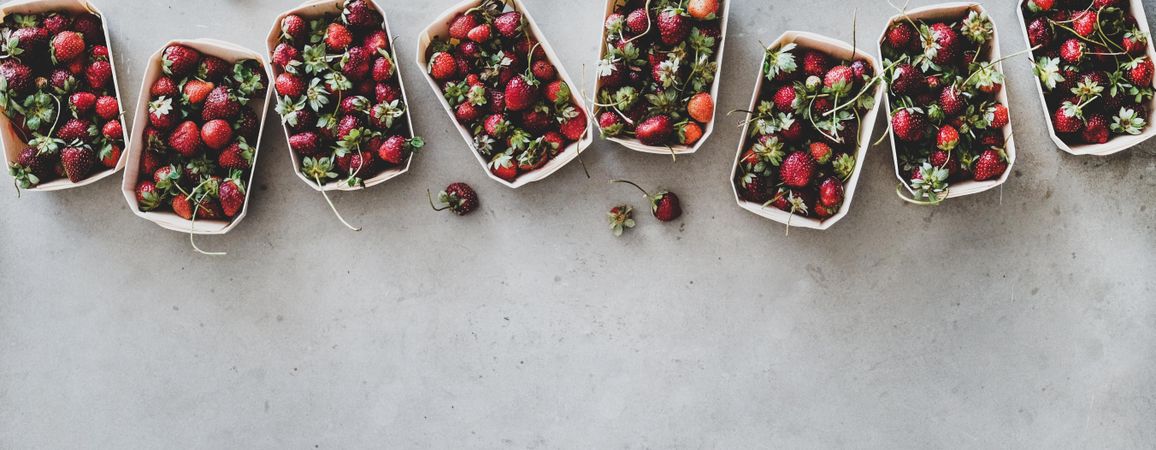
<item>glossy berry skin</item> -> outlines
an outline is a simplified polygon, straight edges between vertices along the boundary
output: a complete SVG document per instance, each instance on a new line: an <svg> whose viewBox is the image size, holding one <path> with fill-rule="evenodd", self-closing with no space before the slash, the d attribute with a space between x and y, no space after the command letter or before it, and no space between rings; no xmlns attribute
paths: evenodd
<svg viewBox="0 0 1156 450"><path fill-rule="evenodd" d="M678 219L682 214L682 210L680 201L676 194L666 191L658 192L651 200L652 204L652 212L655 218L663 222L669 222Z"/></svg>

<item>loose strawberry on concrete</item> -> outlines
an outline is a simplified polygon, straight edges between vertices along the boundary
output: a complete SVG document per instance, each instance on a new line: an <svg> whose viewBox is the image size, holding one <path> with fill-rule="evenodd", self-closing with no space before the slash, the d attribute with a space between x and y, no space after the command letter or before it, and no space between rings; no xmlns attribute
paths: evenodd
<svg viewBox="0 0 1156 450"><path fill-rule="evenodd" d="M730 0L654 1L630 0L617 4L604 23L606 40L596 74L599 78L599 91L595 93L595 113L598 117L611 112L620 118L601 127L602 136L636 139L644 145L656 147L691 146L700 140L703 131L714 119L715 101L710 94L719 71L718 53L721 46L722 2Z"/></svg>
<svg viewBox="0 0 1156 450"><path fill-rule="evenodd" d="M576 91L559 77L556 62L550 60L540 42L541 37L533 35L521 12L499 0L482 0L478 6L452 17L447 36L436 36L431 43L426 55L430 77L440 86L440 92L454 111L455 120L473 136L472 148L488 163L489 169L494 176L511 183L528 173L538 170L587 134L589 119L576 101Z"/></svg>
<svg viewBox="0 0 1156 450"><path fill-rule="evenodd" d="M890 24L881 44L891 109L890 126L900 169L917 202L935 204L947 197L951 185L968 181L989 181L1000 177L1007 164L986 166L989 170L981 178L977 173L977 161L987 150L1006 159L1005 127L1008 123L1007 107L998 98L1004 84L1004 77L992 57L994 34L990 18L977 10L968 9L951 18L927 21L905 17ZM909 34L912 40L904 42Z"/></svg>
<svg viewBox="0 0 1156 450"><path fill-rule="evenodd" d="M54 11L37 14L12 14L5 17L0 29L6 40L0 48L0 108L9 118L16 135L27 143L18 160L10 161L9 170L18 188L30 188L61 178L77 183L118 166L125 143L123 129L120 123L120 107L112 77L112 70L101 18L93 14Z"/></svg>

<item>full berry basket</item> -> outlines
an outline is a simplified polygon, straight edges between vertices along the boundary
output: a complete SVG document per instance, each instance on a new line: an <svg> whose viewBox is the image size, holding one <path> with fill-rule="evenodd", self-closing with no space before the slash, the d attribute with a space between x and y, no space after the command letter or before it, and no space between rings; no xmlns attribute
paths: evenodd
<svg viewBox="0 0 1156 450"><path fill-rule="evenodd" d="M711 121L705 124L701 138L691 146L681 145L674 145L669 148L662 146L649 146L641 143L637 138L625 137L603 136L608 140L619 144L631 150L647 153L668 155L672 153L678 155L695 153L701 148L712 134L716 123L717 111L716 107ZM719 65L709 92L712 98L717 102L722 70L721 64L723 60L729 14L729 6L733 0L726 0L722 2L718 15L720 22L720 29L717 53L715 60ZM600 60L606 56L607 48L605 44L607 37L607 28L603 25L599 57ZM614 12L616 7L623 0L607 0L604 20ZM596 77L594 89L594 99L597 100L598 94L603 89L601 77ZM592 117L598 116L592 112Z"/></svg>
<svg viewBox="0 0 1156 450"><path fill-rule="evenodd" d="M854 168L844 185L844 200L836 213L824 219L804 217L766 205L744 199L735 182L745 150L750 124L744 125L740 142L728 181L731 185L736 201L740 207L757 215L789 226L819 230L826 230L848 214L867 151L870 146L881 99L884 94L883 83L877 83L874 88L873 105L860 119L858 138L858 145L855 149L855 157ZM845 42L814 33L795 31L787 31L769 45L768 50L774 50L793 43L803 48L816 50L837 58L848 60L855 58L868 62L874 74L880 73L880 68L874 56ZM764 54L764 64L760 64L749 109L754 112L761 100L760 95L764 91L766 54ZM753 115L747 114L748 119Z"/></svg>
<svg viewBox="0 0 1156 450"><path fill-rule="evenodd" d="M266 93L263 99L255 98L251 106L260 118L257 141L252 144L253 155L246 184L244 205L239 214L230 221L199 219L194 222L183 218L170 211L141 211L135 192L136 185L140 178L140 160L145 149L144 133L149 123L150 88L162 74L162 60L164 49L177 44L187 46L204 54L214 56L231 63L245 59L256 60L263 66L267 80L273 80L268 63L262 54L235 44L214 39L170 40L150 57L144 75L133 123L132 138L126 152L127 158L122 186L122 192L132 211L138 216L169 230L200 235L218 235L227 233L237 226L246 215L261 141L268 107L273 91L270 81L266 82Z"/></svg>
<svg viewBox="0 0 1156 450"><path fill-rule="evenodd" d="M1146 119L1147 125L1141 134L1116 136L1104 144L1074 144L1066 143L1055 131L1052 114L1045 97L1044 85L1036 78L1035 83L1050 135L1057 147L1066 152L1075 155L1104 156L1114 154L1141 144L1156 135L1156 127L1153 123L1156 118L1156 97L1148 99L1146 103L1148 111ZM1127 0L1130 12L1136 19L1136 26L1148 37L1145 53L1150 60L1156 61L1156 50L1153 45L1150 29L1146 16L1143 2L1139 0ZM1025 42L1031 42L1028 33L1028 23L1024 11L1029 0L1021 0L1017 6L1017 12ZM1036 61L1039 52L1031 52L1031 60Z"/></svg>
<svg viewBox="0 0 1156 450"><path fill-rule="evenodd" d="M559 170L572 161L593 142L592 122L587 114L587 128L581 139L571 143L543 166L535 170L521 174L512 182L500 178L487 169L488 163L474 147L472 134L456 120L453 109L444 96L438 83L430 74L427 58L429 49L434 39L439 36L448 36L451 21L455 16L479 5L480 0L467 0L445 11L430 25L419 33L416 60L432 89L477 161L491 178L511 188L519 188L531 183L543 180ZM558 78L571 87L571 100L580 111L590 111L575 87L580 85L575 84L562 65L556 54L521 0L510 0L506 3L522 14L529 33L537 39L549 60L557 70Z"/></svg>
<svg viewBox="0 0 1156 450"><path fill-rule="evenodd" d="M979 3L960 2L935 5L914 9L903 14L892 17L879 41L879 50L882 55L887 31L891 25L905 18L927 21L951 21L966 18L971 10L981 14L986 13ZM986 181L976 181L972 180L953 182L944 199L953 198L980 193L1002 185L1010 175L1016 159L1016 148L1013 136L1013 127L1010 121L1002 130L1008 167L999 178ZM888 133L892 148L895 173L901 184L914 196L915 191L902 172L896 139L894 133ZM1001 57L998 30L995 26L994 21L990 21L992 25L992 32L990 61L998 61ZM995 97L998 102L1010 108L1006 83ZM884 95L889 118L894 111L890 95ZM996 62L995 69L1003 74L1002 63Z"/></svg>
<svg viewBox="0 0 1156 450"><path fill-rule="evenodd" d="M350 185L337 180L321 185L303 174L301 156L290 147L289 151L295 173L299 178L317 191L354 191L380 185L409 171L414 155L408 155L405 164L398 167L387 169L370 178L364 179L362 184ZM296 15L308 20L320 18L326 15L341 14L343 3L339 0L310 0L291 10L284 12L277 17L267 38L268 51L271 56L280 41L282 20L287 16ZM415 134L403 79L394 46L391 41L388 52L395 63L393 68L400 92L400 101L406 107L405 117L408 138L413 138ZM367 0L382 16L382 29L389 35L390 29L386 12L375 0ZM281 74L283 70L275 65L271 65L274 77ZM283 124L282 129L288 142L290 136L290 130Z"/></svg>
<svg viewBox="0 0 1156 450"><path fill-rule="evenodd" d="M72 13L90 13L98 16L102 19L105 44L108 50L108 60L112 69L112 84L120 109L119 119L121 123L124 142L128 144L128 134L124 118L124 110L117 79L115 61L116 60L108 30L108 17L100 12L98 8L87 0L16 0L0 6L0 21L12 14L40 14L55 11L66 11ZM87 178L75 183L64 177L23 189L31 191L54 191L84 186L94 183L115 173L125 166L125 156L123 151L116 166L94 173ZM3 146L6 167L15 162L26 145L26 141L16 132L6 115L0 113L0 142ZM66 105L68 99L61 99L62 105Z"/></svg>

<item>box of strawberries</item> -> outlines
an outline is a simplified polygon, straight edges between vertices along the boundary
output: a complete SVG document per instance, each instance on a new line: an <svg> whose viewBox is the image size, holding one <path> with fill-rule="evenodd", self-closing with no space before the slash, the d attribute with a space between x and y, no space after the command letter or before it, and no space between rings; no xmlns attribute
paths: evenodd
<svg viewBox="0 0 1156 450"><path fill-rule="evenodd" d="M419 34L417 61L446 111L453 118L460 133L490 177L511 188L518 188L546 178L576 158L593 140L586 106L575 85L520 0L468 0L446 11L432 24Z"/></svg>
<svg viewBox="0 0 1156 450"><path fill-rule="evenodd" d="M731 183L739 206L755 214L791 226L823 230L828 229L847 214L871 139L883 90L876 61L870 54L847 43L812 33L790 31L766 48L743 129L743 136L731 173Z"/></svg>
<svg viewBox="0 0 1156 450"><path fill-rule="evenodd" d="M318 191L357 190L379 185L408 171L415 151L425 145L421 138L415 137L404 87L384 10L374 0L311 0L278 16L267 39L277 98L277 111L280 115L295 171L300 178Z"/></svg>
<svg viewBox="0 0 1156 450"><path fill-rule="evenodd" d="M892 17L879 42L889 88L886 100L890 120L892 145L896 175L910 196L898 190L902 199L921 204L936 204L946 199L987 191L1006 182L1016 158L1016 148L1007 106L1009 102L1004 82L998 36L995 26L982 7L975 3L951 3L915 9Z"/></svg>
<svg viewBox="0 0 1156 450"><path fill-rule="evenodd" d="M1153 72L1155 54L1142 0L1022 0L1017 9L1025 37L1031 48L1038 90L1052 139L1061 150L1076 155L1108 155L1128 149L1156 136L1156 128L1152 125L1156 112Z"/></svg>
<svg viewBox="0 0 1156 450"><path fill-rule="evenodd" d="M122 192L134 213L167 229L193 234L215 235L229 232L245 217L267 107L272 95L269 83L271 72L262 54L233 44L211 39L171 41L150 57L143 78L122 185Z"/></svg>
<svg viewBox="0 0 1156 450"><path fill-rule="evenodd" d="M18 189L50 191L87 185L113 174L123 166L122 150L128 137L124 127L114 60L104 16L86 0L22 0L7 3L0 8L2 21L0 49L0 142L3 146L6 163Z"/></svg>
<svg viewBox="0 0 1156 450"><path fill-rule="evenodd" d="M667 0L607 0L600 56L596 72L594 115L604 138L636 151L661 154L686 154L696 152L713 132L720 71L727 26L730 0L691 0L686 2Z"/></svg>

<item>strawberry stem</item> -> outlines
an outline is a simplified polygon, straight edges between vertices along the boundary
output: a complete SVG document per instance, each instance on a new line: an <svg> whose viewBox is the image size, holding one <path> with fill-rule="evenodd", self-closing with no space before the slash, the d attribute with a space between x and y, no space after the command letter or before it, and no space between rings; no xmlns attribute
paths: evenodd
<svg viewBox="0 0 1156 450"><path fill-rule="evenodd" d="M332 202L324 189L321 190L324 198L337 218L347 227L353 231L361 231L361 227L355 227L348 223L342 216L338 211L335 206ZM319 177L315 176L315 180L320 187L322 185Z"/></svg>
<svg viewBox="0 0 1156 450"><path fill-rule="evenodd" d="M431 191L427 188L427 197L428 197L431 208L435 211L443 211L450 208L450 204L443 207L439 208L435 205L432 199L432 195Z"/></svg>
<svg viewBox="0 0 1156 450"><path fill-rule="evenodd" d="M195 251L203 255L212 256L224 256L228 254L225 252L207 252L199 248L195 242L194 235L195 237L195 226L197 214L200 209L200 204L204 197L204 195L195 200L194 209L190 223L189 238L191 246L193 247Z"/></svg>
<svg viewBox="0 0 1156 450"><path fill-rule="evenodd" d="M611 183L623 183L628 184L635 187L644 194L645 198L650 199L651 195L647 191L637 184L631 181L625 180L611 180Z"/></svg>

